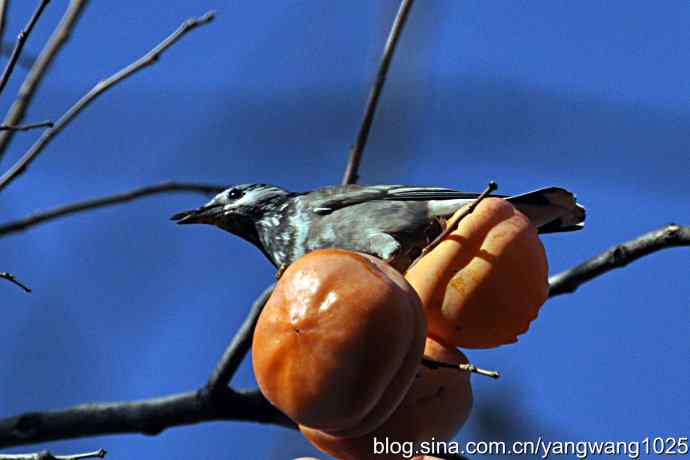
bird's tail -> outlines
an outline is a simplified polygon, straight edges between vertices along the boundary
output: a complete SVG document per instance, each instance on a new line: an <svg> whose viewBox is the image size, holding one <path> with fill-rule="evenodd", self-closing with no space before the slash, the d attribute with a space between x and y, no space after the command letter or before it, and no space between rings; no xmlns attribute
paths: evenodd
<svg viewBox="0 0 690 460"><path fill-rule="evenodd" d="M538 228L540 233L547 233L573 231L583 229L586 213L585 208L576 202L574 194L562 188L556 187L550 187L510 197L506 199L530 219Z"/></svg>
<svg viewBox="0 0 690 460"><path fill-rule="evenodd" d="M586 214L584 207L577 203L574 194L562 188L556 187L549 187L510 197L503 195L493 195L506 199L520 211L527 216L538 229L540 233L548 233L573 231L582 229ZM433 199L429 201L429 208L432 216L441 217L447 217L451 215L463 206L472 202L478 194L466 194L471 196L453 199Z"/></svg>

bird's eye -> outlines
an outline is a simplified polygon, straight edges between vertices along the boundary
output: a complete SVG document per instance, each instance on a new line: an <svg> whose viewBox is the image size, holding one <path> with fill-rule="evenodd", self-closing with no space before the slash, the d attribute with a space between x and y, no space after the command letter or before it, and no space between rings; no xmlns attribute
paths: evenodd
<svg viewBox="0 0 690 460"><path fill-rule="evenodd" d="M233 190L228 191L227 195L228 199L237 199L241 198L244 194L245 193L240 190L236 189L231 189Z"/></svg>

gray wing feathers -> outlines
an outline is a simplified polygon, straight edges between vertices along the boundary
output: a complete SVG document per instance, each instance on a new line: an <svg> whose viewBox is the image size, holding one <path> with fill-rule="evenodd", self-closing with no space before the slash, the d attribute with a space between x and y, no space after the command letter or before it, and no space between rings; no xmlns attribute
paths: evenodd
<svg viewBox="0 0 690 460"><path fill-rule="evenodd" d="M368 186L348 185L318 189L310 193L310 207L315 213L327 215L339 209L371 201L427 202L428 217L447 217L476 198L479 194L438 187L420 187L401 185L384 185ZM573 194L565 189L557 187L549 187L511 197L503 195L492 195L492 196L505 198L529 218L539 229L540 233L561 232L582 229L585 218L585 209L577 203Z"/></svg>
<svg viewBox="0 0 690 460"><path fill-rule="evenodd" d="M468 199L477 198L478 193L464 192L446 188L422 187L396 186L390 189L384 199L389 200L402 201L411 200L413 201Z"/></svg>
<svg viewBox="0 0 690 460"><path fill-rule="evenodd" d="M430 187L419 187L400 185L380 185L368 186L346 185L344 186L328 187L315 190L309 194L311 207L319 214L326 214L345 207L376 200L391 201L418 201L464 199L477 197L478 193L469 193L446 188Z"/></svg>

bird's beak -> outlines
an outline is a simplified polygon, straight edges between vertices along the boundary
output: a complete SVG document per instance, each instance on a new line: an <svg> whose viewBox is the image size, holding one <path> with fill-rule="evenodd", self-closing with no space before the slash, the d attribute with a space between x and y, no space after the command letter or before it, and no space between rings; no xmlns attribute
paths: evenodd
<svg viewBox="0 0 690 460"><path fill-rule="evenodd" d="M220 203L215 205L203 206L198 209L180 212L173 215L170 219L177 222L177 224L195 224L199 223L204 224L213 224L217 216L223 213L223 207Z"/></svg>

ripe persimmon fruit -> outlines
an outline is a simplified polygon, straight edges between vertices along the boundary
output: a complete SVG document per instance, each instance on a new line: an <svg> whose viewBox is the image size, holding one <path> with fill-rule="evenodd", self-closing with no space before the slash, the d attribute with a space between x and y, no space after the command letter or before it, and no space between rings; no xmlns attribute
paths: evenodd
<svg viewBox="0 0 690 460"><path fill-rule="evenodd" d="M419 297L402 275L387 264L372 256L336 249L325 249L311 252L293 263L283 274L260 316L253 338L253 366L260 389L269 401L297 423L341 436L356 436L370 432L387 420L403 398L412 383L423 352L426 330L426 323Z"/></svg>
<svg viewBox="0 0 690 460"><path fill-rule="evenodd" d="M517 341L517 336L526 332L548 295L548 266L544 248L538 236L536 228L527 217L505 200L498 198L486 198L478 204L474 211L462 219L455 230L406 272L406 277L422 299L428 323L428 334L450 345L468 348L489 348Z"/></svg>
<svg viewBox="0 0 690 460"><path fill-rule="evenodd" d="M432 443L437 446L443 442L451 440L467 419L471 410L473 399L469 372L446 368L429 368L420 364L418 368L416 378L399 406L386 422L372 432L361 436L351 437L337 436L300 425L300 429L308 440L318 448L327 453L343 460L400 460L400 452L382 452L386 443L419 443L423 442ZM452 364L467 363L465 355L453 347L449 347L429 338L426 342L424 355L433 360Z"/></svg>

